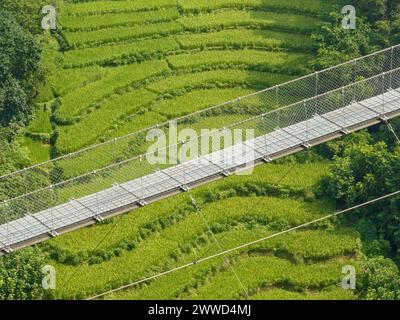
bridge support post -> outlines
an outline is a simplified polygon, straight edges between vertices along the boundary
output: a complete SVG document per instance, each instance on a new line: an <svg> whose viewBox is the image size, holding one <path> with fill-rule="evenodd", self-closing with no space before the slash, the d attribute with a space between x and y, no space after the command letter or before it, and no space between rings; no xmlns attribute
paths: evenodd
<svg viewBox="0 0 400 320"><path fill-rule="evenodd" d="M393 62L394 60L394 47L391 48L390 59L390 71L389 86L389 90L393 89L392 88L392 76L393 72L392 72L394 68Z"/></svg>
<svg viewBox="0 0 400 320"><path fill-rule="evenodd" d="M58 234L55 230L55 223L54 212L54 208L56 205L56 198L55 189L53 185L50 186L51 190L51 200L52 204L51 213L51 223L50 230L49 234L53 237L59 236L58 235Z"/></svg>
<svg viewBox="0 0 400 320"><path fill-rule="evenodd" d="M305 112L306 118L306 141L304 141L303 146L307 149L311 147L311 145L309 143L309 112L308 107L306 101L303 101L303 107Z"/></svg>
<svg viewBox="0 0 400 320"><path fill-rule="evenodd" d="M1 247L1 251L2 251L7 254L11 253L13 251L11 247L10 231L9 226L10 222L8 220L6 223L6 242L4 243L0 243ZM4 199L3 203L6 213L5 217L7 218L8 211L9 205L6 199L5 201Z"/></svg>
<svg viewBox="0 0 400 320"><path fill-rule="evenodd" d="M382 76L382 101L383 99L382 112L381 117L384 117L386 113L385 112L385 92L386 94L385 85L385 73L383 73Z"/></svg>
<svg viewBox="0 0 400 320"><path fill-rule="evenodd" d="M343 86L341 90L342 100L342 113L343 119L342 128L342 132L347 132L347 128L346 123L347 123L346 119L346 115L344 111L346 109L344 109L346 105L345 100L345 89Z"/></svg>

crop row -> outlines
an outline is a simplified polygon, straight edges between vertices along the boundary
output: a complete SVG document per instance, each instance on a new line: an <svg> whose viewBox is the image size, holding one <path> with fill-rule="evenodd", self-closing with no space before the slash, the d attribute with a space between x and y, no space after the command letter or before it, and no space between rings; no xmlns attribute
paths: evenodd
<svg viewBox="0 0 400 320"><path fill-rule="evenodd" d="M68 94L61 99L61 105L57 111L57 118L69 122L78 117L84 111L100 108L96 115L100 120L103 108L101 100L114 93L117 89L167 70L167 66L161 61L148 62L143 65L132 65L110 69L103 79L96 81ZM157 91L164 86L165 91L171 92L182 89L191 90L197 86L213 85L219 88L222 84L260 86L262 83L264 87L288 80L290 76L275 75L256 72L249 75L248 71L231 71L225 74L221 71L217 72L203 73L191 74L161 81L159 85L156 83L148 88ZM185 67L195 68L199 66L213 65L220 63L229 63L233 65L247 63L251 66L252 61L256 62L258 67L269 70L281 72L277 57L281 56L282 66L284 65L285 57L295 56L292 62L294 66L304 55L250 51L237 52L239 51L226 52L224 59L214 51L188 55L189 62L197 64ZM175 101L167 100L154 109L161 114L170 116L186 114L201 109L203 105L207 107L235 97L230 94L221 96L215 89L212 99L205 101L209 95L200 93L195 97L190 94ZM182 68L182 56L170 57L172 65ZM115 123L118 117L114 117L112 121L104 119L108 124ZM246 92L236 92L237 96L244 96ZM91 141L86 134L80 139ZM288 73L295 73L299 71L287 69ZM74 133L74 129L68 129L63 133L68 132ZM96 133L97 136L110 126ZM84 117L93 117L94 114L88 114ZM175 112L170 111L176 107ZM121 110L125 109L121 104ZM236 56L238 61L233 60ZM291 59L287 58L289 64ZM137 118L139 122L142 117ZM273 63L277 64L276 68Z"/></svg>
<svg viewBox="0 0 400 320"><path fill-rule="evenodd" d="M274 52L251 50L232 50L228 51L222 50L214 50L170 56L167 59L171 66L175 69L203 68L207 66L219 65L223 64L230 65L246 65L262 71L274 72L297 75L306 73L308 71L305 66L310 62L313 56L309 54L290 53L280 52Z"/></svg>
<svg viewBox="0 0 400 320"><path fill-rule="evenodd" d="M224 259L220 258L200 265L194 266L160 278L142 287L138 287L107 296L108 299L158 299L195 298L196 292L195 288L201 287L206 282L213 282L213 278L219 274L224 264ZM348 252L354 253L358 252L357 240L350 230L346 235L342 234L338 234L334 231L300 231L292 235L287 235L276 238L273 244L267 241L252 247L252 249L261 252L262 249L280 253L289 257L296 254L289 251L280 251L276 248L280 246L285 246L286 243L295 241L294 245L298 247L304 246L312 249L318 256L322 256L316 251L328 249L332 243L332 252L324 256L325 260L334 257L338 257L342 254ZM251 230L246 230L239 228L216 236L218 240L222 239L228 244L226 248L239 243L233 239L237 236L244 241L250 241L254 239L250 232L255 232L258 237L265 236L269 232L261 227L255 227ZM202 248L197 248L198 256L210 249L211 244ZM325 238L329 238L329 242L321 242L318 236L321 235ZM189 262L191 257L186 257L182 262ZM257 269L248 271L250 273L257 273ZM280 260L282 263L287 264L286 260ZM259 268L268 268L268 265L266 265ZM252 298L257 298L257 293ZM245 274L243 278L248 278ZM225 270L227 266L225 262Z"/></svg>
<svg viewBox="0 0 400 320"><path fill-rule="evenodd" d="M134 26L130 27L117 27L97 30L93 31L71 32L64 32L64 34L68 40L69 44L73 47L90 46L96 46L112 42L118 42L138 38L142 38L155 35L160 36L182 32L184 30L181 24L174 21L170 22L166 22Z"/></svg>
<svg viewBox="0 0 400 320"><path fill-rule="evenodd" d="M160 121L160 117L154 117L154 112L162 116L162 120L170 119L180 115L184 115L234 98L251 92L249 89L219 89L197 90L176 98L164 100L160 102L156 102L156 96L145 90L140 89L127 94L117 95L113 98L101 103L101 106L80 118L80 121L70 125L64 126L60 126L58 130L59 134L56 145L58 152L63 154L69 151L77 150L83 147L96 142L103 133L122 117L135 113L136 117L130 118L131 129L135 131L156 125ZM146 114L150 109L153 116L149 117ZM140 93L143 93L143 99L140 98ZM153 102L152 107L149 102ZM90 128L89 132L86 128Z"/></svg>
<svg viewBox="0 0 400 320"><path fill-rule="evenodd" d="M355 299L354 291L350 290L345 290L341 287L335 286L335 287L322 290L317 292L313 291L308 291L306 290L301 292L291 291L275 288L271 289L261 290L257 293L252 296L251 299L258 300L351 300Z"/></svg>
<svg viewBox="0 0 400 320"><path fill-rule="evenodd" d="M131 141L140 135L133 135L131 138L122 140L117 143L111 143L83 154L78 158L80 159L70 158L59 162L58 166L61 166L64 173L67 177L70 177L92 171L115 161L122 155L126 154L127 145L131 143ZM192 119L189 124L191 127L208 128L217 128L228 125L226 123L233 123L242 120L243 115L237 114L216 114L206 115L197 119ZM135 132L131 129L135 129L141 124L149 125L151 124L164 122L167 119L159 119L160 115L152 112L145 112L147 113L137 115L132 119L127 119L126 123L120 129L122 133ZM179 128L187 126L183 124ZM114 134L118 134L118 130L114 133ZM131 152L128 156L132 156Z"/></svg>
<svg viewBox="0 0 400 320"><path fill-rule="evenodd" d="M311 37L306 35L293 34L266 30L259 30L241 29L239 30L226 30L210 33L199 33L187 35L179 35L175 37L176 40L182 49L192 49L206 47L232 47L241 48L246 46L249 47L258 47L274 49L284 49L305 50L309 51L313 48L315 44Z"/></svg>
<svg viewBox="0 0 400 320"><path fill-rule="evenodd" d="M146 124L147 128L155 123L162 123L168 121L168 118L157 113L152 111L146 111L148 112L133 115L132 117L128 117L114 124L113 130L108 131L104 133L104 138L109 139L119 137L122 135L128 134L137 130L137 128L140 128L142 123ZM232 123L236 123L243 120L249 116L237 114L239 115L222 115L210 116L205 119L190 125L190 128L198 131L198 128L221 128L227 124Z"/></svg>
<svg viewBox="0 0 400 320"><path fill-rule="evenodd" d="M160 55L162 57L169 53L172 53L179 50L180 48L174 38L169 37L153 40L143 40L132 43L127 43L111 45L106 45L98 47L79 49L65 52L64 57L64 65L68 68L73 68L97 64L104 65L117 65L138 62L145 60L156 58Z"/></svg>
<svg viewBox="0 0 400 320"><path fill-rule="evenodd" d="M247 84L251 86L264 88L288 81L294 78L294 77L282 74L268 73L237 69L230 69L226 70L215 70L193 73L173 75L161 80L147 86L147 88L160 94L163 93L171 92L198 86L202 84L215 83Z"/></svg>
<svg viewBox="0 0 400 320"><path fill-rule="evenodd" d="M222 11L194 16L186 16L176 20L183 25L186 30L196 31L221 29L229 27L234 27L245 26L257 28L264 28L281 30L293 32L297 32L303 34L317 29L321 24L321 19L293 14L285 14L269 12L251 11Z"/></svg>
<svg viewBox="0 0 400 320"><path fill-rule="evenodd" d="M52 90L56 98L57 97L64 96L89 84L97 81L103 78L111 69L107 68L103 68L97 65L87 67L72 69L73 68L60 70L57 74L51 77L51 84Z"/></svg>
<svg viewBox="0 0 400 320"><path fill-rule="evenodd" d="M91 144L98 142L98 137L106 130L118 119L125 116L139 111L141 107L146 105L155 99L155 95L144 89L137 89L122 95L117 95L116 98L105 101L99 108L94 110L78 122L71 125L63 126L59 126L58 130L59 136L56 144L58 152L67 153L68 151L77 150ZM143 126L148 126L148 124L140 124ZM137 130L141 129L138 125Z"/></svg>
<svg viewBox="0 0 400 320"><path fill-rule="evenodd" d="M172 37L163 39L138 41L134 43L114 45L108 45L95 48L88 48L69 51L64 54L64 64L68 67L77 67L88 66L97 64L104 65L116 65L139 62L150 59L159 58L177 53L182 52L178 43ZM169 61L176 62L178 68L184 63L178 63L179 60L187 60L184 58L193 56L195 60L201 59L206 60L197 65L186 63L188 67L194 67L210 65L207 60L211 60L212 65L216 62L214 57L222 57L216 63L238 64L240 65L248 63L256 67L264 65L265 57L267 61L271 60L270 65L277 61L282 61L282 58L288 58L288 65L285 69L295 74L304 73L304 68L300 67L311 60L311 55L305 54L278 52L265 52L265 50L255 50L254 49L240 51L236 50L228 51L222 51L206 50L196 53L188 53L181 55L172 56ZM223 55L229 57L226 61L222 60ZM290 65L296 69L290 71ZM291 58L297 59L295 64ZM250 56L256 56L252 60ZM243 56L243 61L239 58ZM303 71L295 71L300 69Z"/></svg>
<svg viewBox="0 0 400 320"><path fill-rule="evenodd" d="M253 92L253 90L245 89L239 89L235 88L231 89L221 89L217 88L211 89L195 90L184 95L170 100L165 100L158 103L152 110L172 119L204 109L233 99L237 97L244 96Z"/></svg>
<svg viewBox="0 0 400 320"><path fill-rule="evenodd" d="M342 277L343 279L342 267L347 264L356 264L356 261L333 261L318 263L310 265L295 265L285 260L274 257L262 256L253 256L248 257L241 257L235 262L234 267L235 273L229 268L218 274L189 296L193 299L233 299L247 296L242 286L246 288L247 292L253 292L260 288L276 285L283 286L300 290L309 288L316 289L333 286L339 287ZM239 282L236 277L240 278Z"/></svg>
<svg viewBox="0 0 400 320"><path fill-rule="evenodd" d="M61 17L60 23L64 30L73 31L90 31L119 26L132 26L138 24L165 22L177 19L180 15L176 8L168 8L160 10L129 13L114 14L112 13L87 16L83 18L81 16L65 15Z"/></svg>
<svg viewBox="0 0 400 320"><path fill-rule="evenodd" d="M299 247L303 246L316 254L315 261L319 258L328 259L348 254L354 255L359 252L357 240L352 232L342 230L337 235L335 231L327 232L323 236L330 241L321 243L319 236L326 231L317 231L316 235L313 231L300 231L293 236L287 235L280 237L273 243L264 242L260 244L252 246L252 255L256 252L269 255L274 252L279 255L290 259L297 253L280 249L288 242L296 241L295 246ZM223 262L220 258L197 266L196 265L168 276L166 278L162 277L144 287L136 288L110 296L110 298L123 299L167 299L176 298L185 291L191 288L198 288L204 282L204 278L210 273L219 274L215 272ZM253 225L251 228L238 226L227 232L216 234L216 238L224 248L229 248L246 243L270 234L270 231L264 227ZM177 262L168 264L171 267L178 266L192 261L198 258L215 253L219 251L218 247L211 238L207 239L203 237L201 241L202 245L193 250L187 247L185 255L179 258ZM327 251L332 248L331 252L323 254L317 250ZM256 269L249 272L251 273L257 273ZM302 257L296 256L299 262ZM212 282L212 278L206 281ZM321 286L327 285L323 282ZM190 295L185 297L190 299ZM247 251L244 248L242 252ZM302 264L296 264L297 267ZM322 266L323 262L318 265Z"/></svg>
<svg viewBox="0 0 400 320"><path fill-rule="evenodd" d="M125 94L122 93L99 103L93 107L86 110L86 114L79 117L79 122L71 125L60 127L57 148L59 152L73 151L96 141L113 131L123 130L127 133L150 127L166 120L189 114L233 99L254 92L256 86L262 84L268 85L275 84L284 79L290 79L290 76L257 72L250 73L243 70L232 70L226 73L218 70L168 77L147 87L152 91L165 90L157 95L144 99L145 102L134 102L125 98ZM190 122L191 129L212 128L217 128L225 126L229 123L237 122L251 115L243 110L242 114L233 112L220 116L211 114L198 119L196 123ZM88 127L92 130L86 134L81 134L81 130ZM168 87L168 83L173 83L172 88ZM110 110L112 110L114 116L110 117ZM258 107L259 103L253 106ZM174 79L179 80L174 83ZM145 93L145 97L150 96ZM125 126L126 122L129 129Z"/></svg>
<svg viewBox="0 0 400 320"><path fill-rule="evenodd" d="M182 7L184 11L197 13L200 11L207 11L226 8L231 8L242 9L247 8L269 10L267 11L295 12L313 15L319 15L327 10L334 2L330 1L316 0L304 0L300 1L282 0L224 0L178 0L179 5Z"/></svg>
<svg viewBox="0 0 400 320"><path fill-rule="evenodd" d="M139 133L130 136L130 138L122 139L115 143L110 143L103 145L99 148L94 149L84 153L80 154L78 158L74 157L66 158L56 164L62 171L64 177L68 178L93 171L113 162L129 157L140 154L136 152L127 152L126 150L130 144L138 139L141 145L144 141L143 135ZM114 137L121 136L117 133L128 133L135 132L136 128L149 127L157 123L164 123L167 119L159 114L149 111L144 112L139 112L134 115L117 121L112 120L113 127L109 129L108 133L104 133L104 137ZM243 115L209 115L200 118L192 119L191 126L200 126L204 128L216 127L217 128L221 127L227 123L234 123L243 119ZM182 124L178 127L183 128L190 124ZM139 152L144 152L144 149Z"/></svg>
<svg viewBox="0 0 400 320"><path fill-rule="evenodd" d="M285 198L290 197L304 197L311 191L306 191L316 184L320 176L326 172L326 167L322 164L315 164L299 165L290 168L292 175L282 178L282 172L287 172L288 167L284 165L272 165L257 167L252 175L240 177L236 176L216 182L211 186L206 186L195 190L195 197L207 207L211 203L221 201L240 195L241 197L274 195ZM159 227L166 228L166 221L170 220L170 215L176 223L178 215L187 212L186 195L180 195L173 198L168 202L158 202L140 210L136 211L134 215L126 215L118 221L117 232L110 234L108 241L96 248L100 250L106 249L111 251L120 247L122 242L129 243L130 235L134 236L140 229L147 234L151 231L160 231ZM116 227L112 224L103 224L92 228L82 229L72 234L68 234L61 238L54 239L51 243L55 248L59 248L63 252L75 252L74 256L81 256L85 252L92 250L105 233L109 234L108 229ZM116 171L110 171L105 175L99 175L93 182L103 188L110 187L117 179L119 173L126 176L127 180L134 170L141 172L142 168L137 168L138 161L132 165L125 166ZM68 200L69 194L76 189L75 196L83 196L82 191L93 192L98 190L90 190L90 183L83 188L72 185L58 192L59 198L64 197ZM329 203L322 202L318 205L323 211L330 207ZM306 254L303 248L290 247L293 252L300 250L305 257L311 256ZM134 146L134 141L130 141L130 145ZM188 211L193 214L193 209Z"/></svg>
<svg viewBox="0 0 400 320"><path fill-rule="evenodd" d="M297 12L310 15L320 15L332 8L335 3L333 1L311 0L303 0L301 3L288 0L271 0L267 1L261 0L221 0L217 1L213 0L149 0L144 3L139 1L100 1L73 3L68 3L63 6L63 14L76 16L105 14L110 13L120 13L146 11L164 8L179 7L186 13L193 13L197 14L202 11L209 11L228 8L241 10L247 8L262 10L281 12Z"/></svg>
<svg viewBox="0 0 400 320"><path fill-rule="evenodd" d="M65 3L62 9L63 15L77 15L77 16L98 14L126 12L147 11L164 8L171 7L176 7L176 0L157 0L135 1L126 0L116 1L109 0L107 1L94 1L75 3Z"/></svg>

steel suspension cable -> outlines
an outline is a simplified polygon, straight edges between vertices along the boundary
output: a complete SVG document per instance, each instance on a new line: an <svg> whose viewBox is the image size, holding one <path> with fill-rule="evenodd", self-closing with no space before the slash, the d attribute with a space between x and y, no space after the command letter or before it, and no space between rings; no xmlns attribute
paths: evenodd
<svg viewBox="0 0 400 320"><path fill-rule="evenodd" d="M400 145L400 139L396 132L395 131L391 123L387 123L388 128L389 130L394 136L397 141L397 143L399 143Z"/></svg>

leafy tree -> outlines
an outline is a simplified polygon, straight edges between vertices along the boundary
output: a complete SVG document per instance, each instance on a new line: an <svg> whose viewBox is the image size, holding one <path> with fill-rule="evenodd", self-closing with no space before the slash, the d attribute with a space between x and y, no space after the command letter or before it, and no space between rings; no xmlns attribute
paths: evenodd
<svg viewBox="0 0 400 320"><path fill-rule="evenodd" d="M9 255L0 257L0 300L19 300L26 299L30 300L35 299L41 299L47 297L46 293L41 287L43 275L40 269L46 264L42 255L40 255L38 249L29 248Z"/></svg>
<svg viewBox="0 0 400 320"><path fill-rule="evenodd" d="M362 265L357 276L357 293L359 298L370 300L400 300L400 276L398 268L392 260L381 257L366 260Z"/></svg>
<svg viewBox="0 0 400 320"><path fill-rule="evenodd" d="M371 32L370 36L373 43L381 47L387 47L392 44L396 44L399 39L399 21L400 5L397 0L355 0L354 4L358 11L358 15L363 15L371 25Z"/></svg>
<svg viewBox="0 0 400 320"><path fill-rule="evenodd" d="M388 1L386 0L355 0L354 5L363 15L367 17L368 21L372 22L375 21L385 18L388 11Z"/></svg>
<svg viewBox="0 0 400 320"><path fill-rule="evenodd" d="M332 12L329 16L329 21L322 26L320 32L313 35L313 38L317 40L320 44L318 51L318 57L316 63L316 69L322 69L344 62L356 57L370 53L373 49L370 43L369 35L371 31L369 24L364 22L363 19L357 19L357 28L354 30L343 29L342 22L343 16L337 12Z"/></svg>
<svg viewBox="0 0 400 320"><path fill-rule="evenodd" d="M4 81L2 90L0 88L0 113L2 116L2 124L5 126L11 122L16 121L18 122L23 121L28 118L31 112L30 108L28 104L26 94L18 83L15 79L11 78Z"/></svg>
<svg viewBox="0 0 400 320"><path fill-rule="evenodd" d="M0 150L1 148L0 157L0 175L3 175L7 173L12 172L21 168L28 165L29 161L26 155L14 139L15 131L11 128L0 128Z"/></svg>
<svg viewBox="0 0 400 320"><path fill-rule="evenodd" d="M392 152L384 142L373 143L369 141L364 141L357 138L357 143L352 143L351 140L337 149L338 153L334 156L330 174L321 182L321 189L323 193L337 200L339 206L350 206L361 203L397 190L400 183L400 149L396 149ZM376 240L386 240L390 242L394 256L400 247L400 199L396 198L392 198L361 209L361 215L357 215L358 219L363 218L369 220L377 229ZM385 243L374 243L375 251L381 247L382 250Z"/></svg>
<svg viewBox="0 0 400 320"><path fill-rule="evenodd" d="M318 69L329 67L372 52L379 48L384 48L397 43L400 41L400 3L396 0L355 0L354 5L357 11L357 26L355 30L349 30L342 28L342 23L343 15L339 12L331 12L328 20L317 33L312 36L319 42L318 57L315 66ZM349 4L345 1L340 1L342 5Z"/></svg>
<svg viewBox="0 0 400 320"><path fill-rule="evenodd" d="M0 53L0 121L3 126L7 126L12 122L16 122L22 124L27 122L28 118L32 111L33 107L30 101L34 94L34 89L37 84L40 67L40 59L41 51L40 47L31 34L23 30L17 23L12 15L5 11L0 9L0 46L2 49Z"/></svg>
<svg viewBox="0 0 400 320"><path fill-rule="evenodd" d="M39 0L17 0L19 1L11 0L2 0L0 4L0 9L3 9L11 13L16 17L17 21L24 29L33 34L39 34L43 31L41 28L41 8L45 5L50 4L51 1Z"/></svg>

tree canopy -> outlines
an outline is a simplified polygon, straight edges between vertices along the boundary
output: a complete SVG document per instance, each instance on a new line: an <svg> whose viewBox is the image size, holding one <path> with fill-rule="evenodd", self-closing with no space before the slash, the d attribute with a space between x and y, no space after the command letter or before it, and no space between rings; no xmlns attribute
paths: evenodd
<svg viewBox="0 0 400 320"><path fill-rule="evenodd" d="M382 257L377 257L364 261L357 276L357 293L359 298L370 300L400 300L400 276L398 268L390 259L386 259Z"/></svg>
<svg viewBox="0 0 400 320"><path fill-rule="evenodd" d="M322 193L337 200L339 206L349 207L398 190L400 183L400 147L389 146L383 141L376 142L373 136L365 131L354 135L338 142L330 143L331 151L334 154L330 172L326 178L321 182ZM352 219L359 219L374 227L374 237L368 240L368 246L376 246L370 251L381 252L377 246L386 246L385 240L389 242L391 255L396 257L400 248L400 198L393 198L364 208ZM364 226L361 230L371 229Z"/></svg>
<svg viewBox="0 0 400 320"><path fill-rule="evenodd" d="M42 287L42 283L43 275L41 270L45 263L43 255L39 254L38 249L29 248L11 254L6 256L0 257L0 300L4 300L41 299L47 296L46 292Z"/></svg>
<svg viewBox="0 0 400 320"><path fill-rule="evenodd" d="M7 126L12 122L23 124L27 122L33 110L31 101L37 84L41 53L40 45L36 42L33 36L19 25L11 14L0 8L0 46L2 49L0 53L0 125Z"/></svg>

